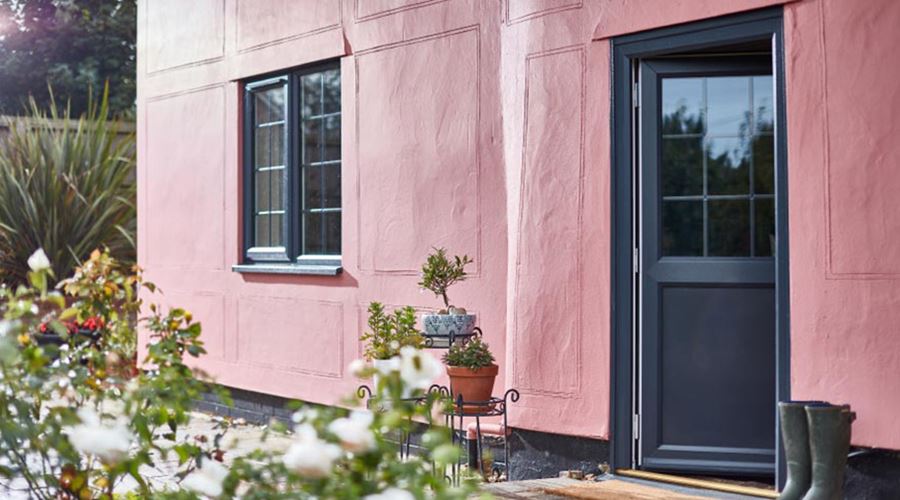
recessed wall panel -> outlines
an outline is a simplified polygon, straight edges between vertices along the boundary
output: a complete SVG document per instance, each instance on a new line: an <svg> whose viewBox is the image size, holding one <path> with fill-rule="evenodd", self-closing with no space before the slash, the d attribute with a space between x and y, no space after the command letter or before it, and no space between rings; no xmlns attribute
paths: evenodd
<svg viewBox="0 0 900 500"><path fill-rule="evenodd" d="M479 195L479 159L477 151L479 112L478 31L467 30L374 50L357 56L357 103L366 105L357 114L359 172L360 268L368 271L415 273L432 247L445 247L453 254L468 254L478 260L480 232Z"/></svg>

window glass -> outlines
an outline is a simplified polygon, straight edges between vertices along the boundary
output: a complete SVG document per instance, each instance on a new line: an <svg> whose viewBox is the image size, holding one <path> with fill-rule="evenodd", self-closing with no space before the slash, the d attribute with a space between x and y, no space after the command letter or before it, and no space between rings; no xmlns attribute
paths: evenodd
<svg viewBox="0 0 900 500"><path fill-rule="evenodd" d="M285 230L283 223L286 206L283 194L285 190L286 141L285 126L287 84L278 84L254 92L254 122L253 126L254 170L253 178L255 199L253 205L255 212L255 247L275 248L283 246L286 239Z"/></svg>
<svg viewBox="0 0 900 500"><path fill-rule="evenodd" d="M303 238L302 253L310 255L340 255L341 237L341 138L340 75L337 69L302 76L301 92L303 101L301 113L303 189Z"/></svg>

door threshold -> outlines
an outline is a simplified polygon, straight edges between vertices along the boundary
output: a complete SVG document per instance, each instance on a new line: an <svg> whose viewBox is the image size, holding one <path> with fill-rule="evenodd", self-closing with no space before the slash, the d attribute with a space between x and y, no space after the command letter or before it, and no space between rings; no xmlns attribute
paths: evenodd
<svg viewBox="0 0 900 500"><path fill-rule="evenodd" d="M780 495L775 491L769 489L723 483L715 481L692 478L668 474L630 469L616 469L615 474L620 476L672 484L690 487L724 492L742 495L776 499Z"/></svg>

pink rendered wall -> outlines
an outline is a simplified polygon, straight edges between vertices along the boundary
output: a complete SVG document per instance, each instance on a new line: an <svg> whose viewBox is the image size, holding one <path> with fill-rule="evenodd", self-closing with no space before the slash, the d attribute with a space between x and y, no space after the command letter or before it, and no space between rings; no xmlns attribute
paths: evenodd
<svg viewBox="0 0 900 500"><path fill-rule="evenodd" d="M783 3L777 0L194 0L141 0L139 12L139 261L165 293L162 301L189 308L202 321L210 355L200 364L226 385L331 404L358 384L343 369L360 354L359 338L369 300L434 309L438 302L418 291L416 271L431 245L474 256L473 278L454 290L455 301L476 312L502 367L499 387L518 387L523 397L511 410L511 425L536 430L595 437L609 437L609 37ZM890 209L900 186L896 110L900 109L896 65L887 64L898 41L899 5L891 1L802 0L785 5L791 266L793 395L851 402L860 413L853 439L859 444L900 448L900 435L891 431L891 414L900 409L900 344L893 328L900 318L896 297L900 291L900 211ZM240 275L229 270L240 259L240 79L333 57L343 57L343 274L337 277Z"/></svg>

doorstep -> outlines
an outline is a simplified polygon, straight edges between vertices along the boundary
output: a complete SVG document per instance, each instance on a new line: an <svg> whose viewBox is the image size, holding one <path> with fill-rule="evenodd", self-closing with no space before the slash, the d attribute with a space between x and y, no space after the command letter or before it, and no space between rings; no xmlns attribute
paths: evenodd
<svg viewBox="0 0 900 500"><path fill-rule="evenodd" d="M573 499L592 500L655 500L659 499L682 500L704 500L712 498L727 500L745 500L758 499L758 497L681 486L611 475L607 475L593 481L582 481L566 478L555 478L495 483L484 485L481 490L502 499L559 500Z"/></svg>

